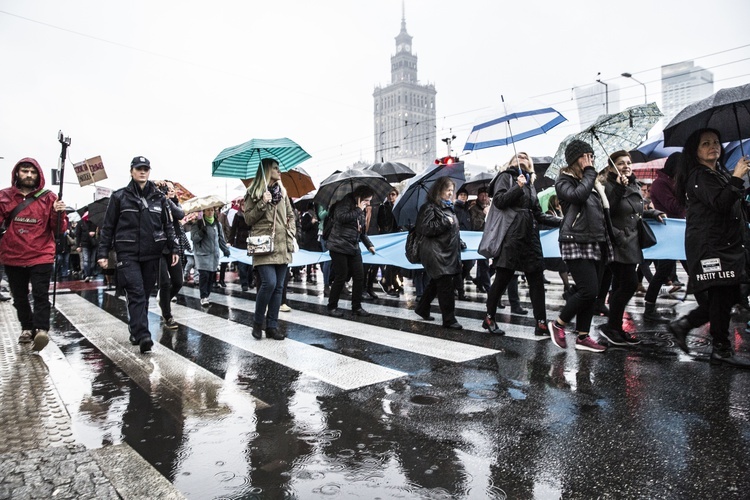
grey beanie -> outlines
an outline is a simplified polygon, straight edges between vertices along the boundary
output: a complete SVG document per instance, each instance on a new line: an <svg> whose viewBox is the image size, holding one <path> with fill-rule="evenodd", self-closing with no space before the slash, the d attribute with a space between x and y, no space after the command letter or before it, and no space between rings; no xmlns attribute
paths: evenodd
<svg viewBox="0 0 750 500"><path fill-rule="evenodd" d="M581 140L575 139L568 144L565 150L565 159L568 166L573 165L579 158L585 154L589 153L593 154L593 148L587 143Z"/></svg>

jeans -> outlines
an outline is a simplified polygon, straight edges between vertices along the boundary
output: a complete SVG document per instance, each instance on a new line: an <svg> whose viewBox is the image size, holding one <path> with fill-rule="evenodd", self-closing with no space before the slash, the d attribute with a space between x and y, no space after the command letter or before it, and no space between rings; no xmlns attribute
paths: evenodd
<svg viewBox="0 0 750 500"><path fill-rule="evenodd" d="M284 285L288 272L288 264L254 265L254 269L258 271L260 278L260 285L256 297L256 303L254 317L254 323L258 325L262 325L265 316L266 322L266 328L277 328L279 311L282 302L282 293Z"/></svg>
<svg viewBox="0 0 750 500"><path fill-rule="evenodd" d="M26 267L17 267L6 264L5 269L11 294L13 298L13 304L17 311L17 316L23 330L49 330L50 324L50 317L49 284L53 269L53 264L42 264ZM31 292L33 299L33 314L29 298L29 286L31 286Z"/></svg>
<svg viewBox="0 0 750 500"><path fill-rule="evenodd" d="M122 261L117 263L117 277L118 287L122 288L126 297L128 313L128 327L130 334L134 341L139 341L143 338L150 338L151 334L148 328L148 307L150 295L158 279L160 258L146 261Z"/></svg>
<svg viewBox="0 0 750 500"><path fill-rule="evenodd" d="M95 248L91 247L81 247L81 268L83 273L85 277L89 277L93 276L96 264L94 258L96 254Z"/></svg>
<svg viewBox="0 0 750 500"><path fill-rule="evenodd" d="M216 271L198 270L199 280L199 290L201 299L210 297L211 288L216 278Z"/></svg>
<svg viewBox="0 0 750 500"><path fill-rule="evenodd" d="M565 261L576 284L575 292L570 294L559 316L563 322L568 323L575 317L577 329L581 333L589 333L594 311L595 301L597 297L604 266L602 262L588 259L575 259Z"/></svg>
<svg viewBox="0 0 750 500"><path fill-rule="evenodd" d="M245 287L249 287L251 283L250 279L250 274L252 269L252 265L237 261L238 273L241 286Z"/></svg>
<svg viewBox="0 0 750 500"><path fill-rule="evenodd" d="M364 277L364 272L361 254L350 255L332 251L330 252L332 268L334 275L334 281L330 292L328 304L328 309L331 310L338 308L338 304L341 293L350 276L352 279L352 312L361 309L361 298L363 289Z"/></svg>
<svg viewBox="0 0 750 500"><path fill-rule="evenodd" d="M181 262L178 262L175 266L171 266L171 253L163 256L160 260L159 279L159 303L163 318L168 319L172 317L171 308L171 299L176 297L183 284L183 272Z"/></svg>
<svg viewBox="0 0 750 500"><path fill-rule="evenodd" d="M62 278L68 277L70 273L69 264L70 258L70 254L57 254L55 258L55 267L57 275Z"/></svg>
<svg viewBox="0 0 750 500"><path fill-rule="evenodd" d="M325 262L321 263L321 269L323 276L323 280L324 286L328 286L330 283L330 273L332 264L330 260ZM320 240L322 252L326 252L327 250L326 240L322 238Z"/></svg>

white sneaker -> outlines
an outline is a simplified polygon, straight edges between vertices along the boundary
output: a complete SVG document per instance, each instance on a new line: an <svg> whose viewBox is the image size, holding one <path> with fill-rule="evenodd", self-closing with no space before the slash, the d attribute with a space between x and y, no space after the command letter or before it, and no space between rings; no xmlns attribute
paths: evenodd
<svg viewBox="0 0 750 500"><path fill-rule="evenodd" d="M292 310L291 307L286 304L282 304L279 309L282 312L289 312Z"/></svg>
<svg viewBox="0 0 750 500"><path fill-rule="evenodd" d="M201 298L200 301L201 305L204 306L208 306L210 305L209 300L208 298Z"/></svg>

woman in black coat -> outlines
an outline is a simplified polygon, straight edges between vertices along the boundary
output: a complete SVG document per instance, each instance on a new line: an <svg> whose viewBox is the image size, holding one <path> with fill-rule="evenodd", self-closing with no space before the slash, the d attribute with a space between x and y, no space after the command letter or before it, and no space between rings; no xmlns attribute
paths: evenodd
<svg viewBox="0 0 750 500"><path fill-rule="evenodd" d="M590 338L589 333L604 266L612 259L613 252L607 230L605 209L609 207L603 186L597 181L597 173L593 165L593 150L589 144L579 140L572 140L566 148L565 156L568 167L562 169L555 184L555 188L563 210L564 216L559 234L560 252L576 284L576 290L567 296L565 305L556 320L548 323L551 338L556 347L567 348L565 327L575 316L578 333L575 349L601 353L606 348Z"/></svg>
<svg viewBox="0 0 750 500"><path fill-rule="evenodd" d="M698 307L668 326L677 344L684 352L688 352L686 336L691 329L709 322L713 345L710 364L726 364L750 369L750 362L734 356L729 337L729 326L732 306L740 301L740 283L745 277L745 255L743 243L747 226L744 210L744 196L743 177L749 172L750 160L746 156L739 160L732 174L723 167L724 151L719 132L712 129L700 129L693 133L687 140L683 149L682 164L675 178L677 200L684 201L687 207L686 218L685 245L689 276L689 285L698 302Z"/></svg>
<svg viewBox="0 0 750 500"><path fill-rule="evenodd" d="M309 201L306 208L300 215L300 235L299 246L301 249L313 252L321 252L322 250L318 236L320 224L318 219L315 202ZM308 264L306 270L306 282L313 284L317 282L316 275L317 264Z"/></svg>
<svg viewBox="0 0 750 500"><path fill-rule="evenodd" d="M422 296L415 309L416 314L426 320L434 320L430 313L431 302L437 296L444 326L451 329L462 330L462 325L456 321L455 313L454 278L460 274L462 269L460 257L461 245L459 225L453 206L455 184L449 177L441 177L431 187L428 194L428 201L420 208L416 223L416 231L422 238L419 248L419 254L424 269L430 280Z"/></svg>
<svg viewBox="0 0 750 500"><path fill-rule="evenodd" d="M633 333L623 330L622 325L625 308L637 289L639 281L636 270L637 266L643 261L643 254L639 242L639 226L643 217L657 219L663 223L664 213L651 209L644 209L644 202L640 184L633 173L631 156L627 151L621 150L610 155L609 164L600 175L609 204L613 238L614 259L609 265L612 275L612 288L609 295L609 316L608 323L600 326L601 335L612 344L621 346L639 344L640 340Z"/></svg>
<svg viewBox="0 0 750 500"><path fill-rule="evenodd" d="M504 215L513 216L502 241L498 255L493 257L493 266L496 270L494 280L490 288L487 299L487 312L481 326L491 333L503 335L504 331L498 327L495 318L500 297L515 275L515 271L523 271L527 280L536 323L535 334L545 336L549 334L547 325L544 283L544 258L537 223L543 223L548 226L559 227L561 219L542 212L532 178L534 172L531 161L526 153L519 153L510 160L508 169L499 173L491 183L492 201L494 209L501 210Z"/></svg>
<svg viewBox="0 0 750 500"><path fill-rule="evenodd" d="M374 255L375 249L366 232L365 208L369 205L374 194L373 190L366 186L359 186L353 192L348 194L334 205L328 215L332 220L331 232L327 240L327 248L330 254L334 279L331 287L328 304L328 312L331 316L340 317L344 314L338 307L339 298L346 282L351 277L353 281L352 286L352 311L354 315L364 317L371 315L361 307L362 292L364 283L364 274L361 250L359 246L360 240L370 252Z"/></svg>

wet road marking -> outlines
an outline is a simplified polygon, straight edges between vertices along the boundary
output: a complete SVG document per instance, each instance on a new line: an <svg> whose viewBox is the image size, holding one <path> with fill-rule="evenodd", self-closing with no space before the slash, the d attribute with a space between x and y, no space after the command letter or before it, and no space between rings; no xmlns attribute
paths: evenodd
<svg viewBox="0 0 750 500"><path fill-rule="evenodd" d="M487 356L495 355L500 351L474 345L391 329L368 324L354 323L359 326L353 328L353 322L345 319L340 319L302 311L295 310L290 313L280 313L280 321L319 329L333 333L422 355L457 363L465 362ZM215 303L252 312L255 302L251 300L237 297L214 294L210 299ZM180 292L186 296L199 298L199 291L192 289L184 289ZM368 307L368 311L378 314L374 308ZM386 315L390 317L397 316L389 311ZM440 325L437 320L431 324Z"/></svg>
<svg viewBox="0 0 750 500"><path fill-rule="evenodd" d="M267 408L268 404L238 389L232 384L167 348L155 343L151 355L141 355L137 346L130 345L127 324L77 294L57 296L56 308L93 344L142 388L148 393L160 392L169 394L165 400L179 402L179 408L192 414L209 411L213 414L224 411L231 412L244 407L243 413L253 413L255 408ZM220 394L214 407L206 409L206 393Z"/></svg>

